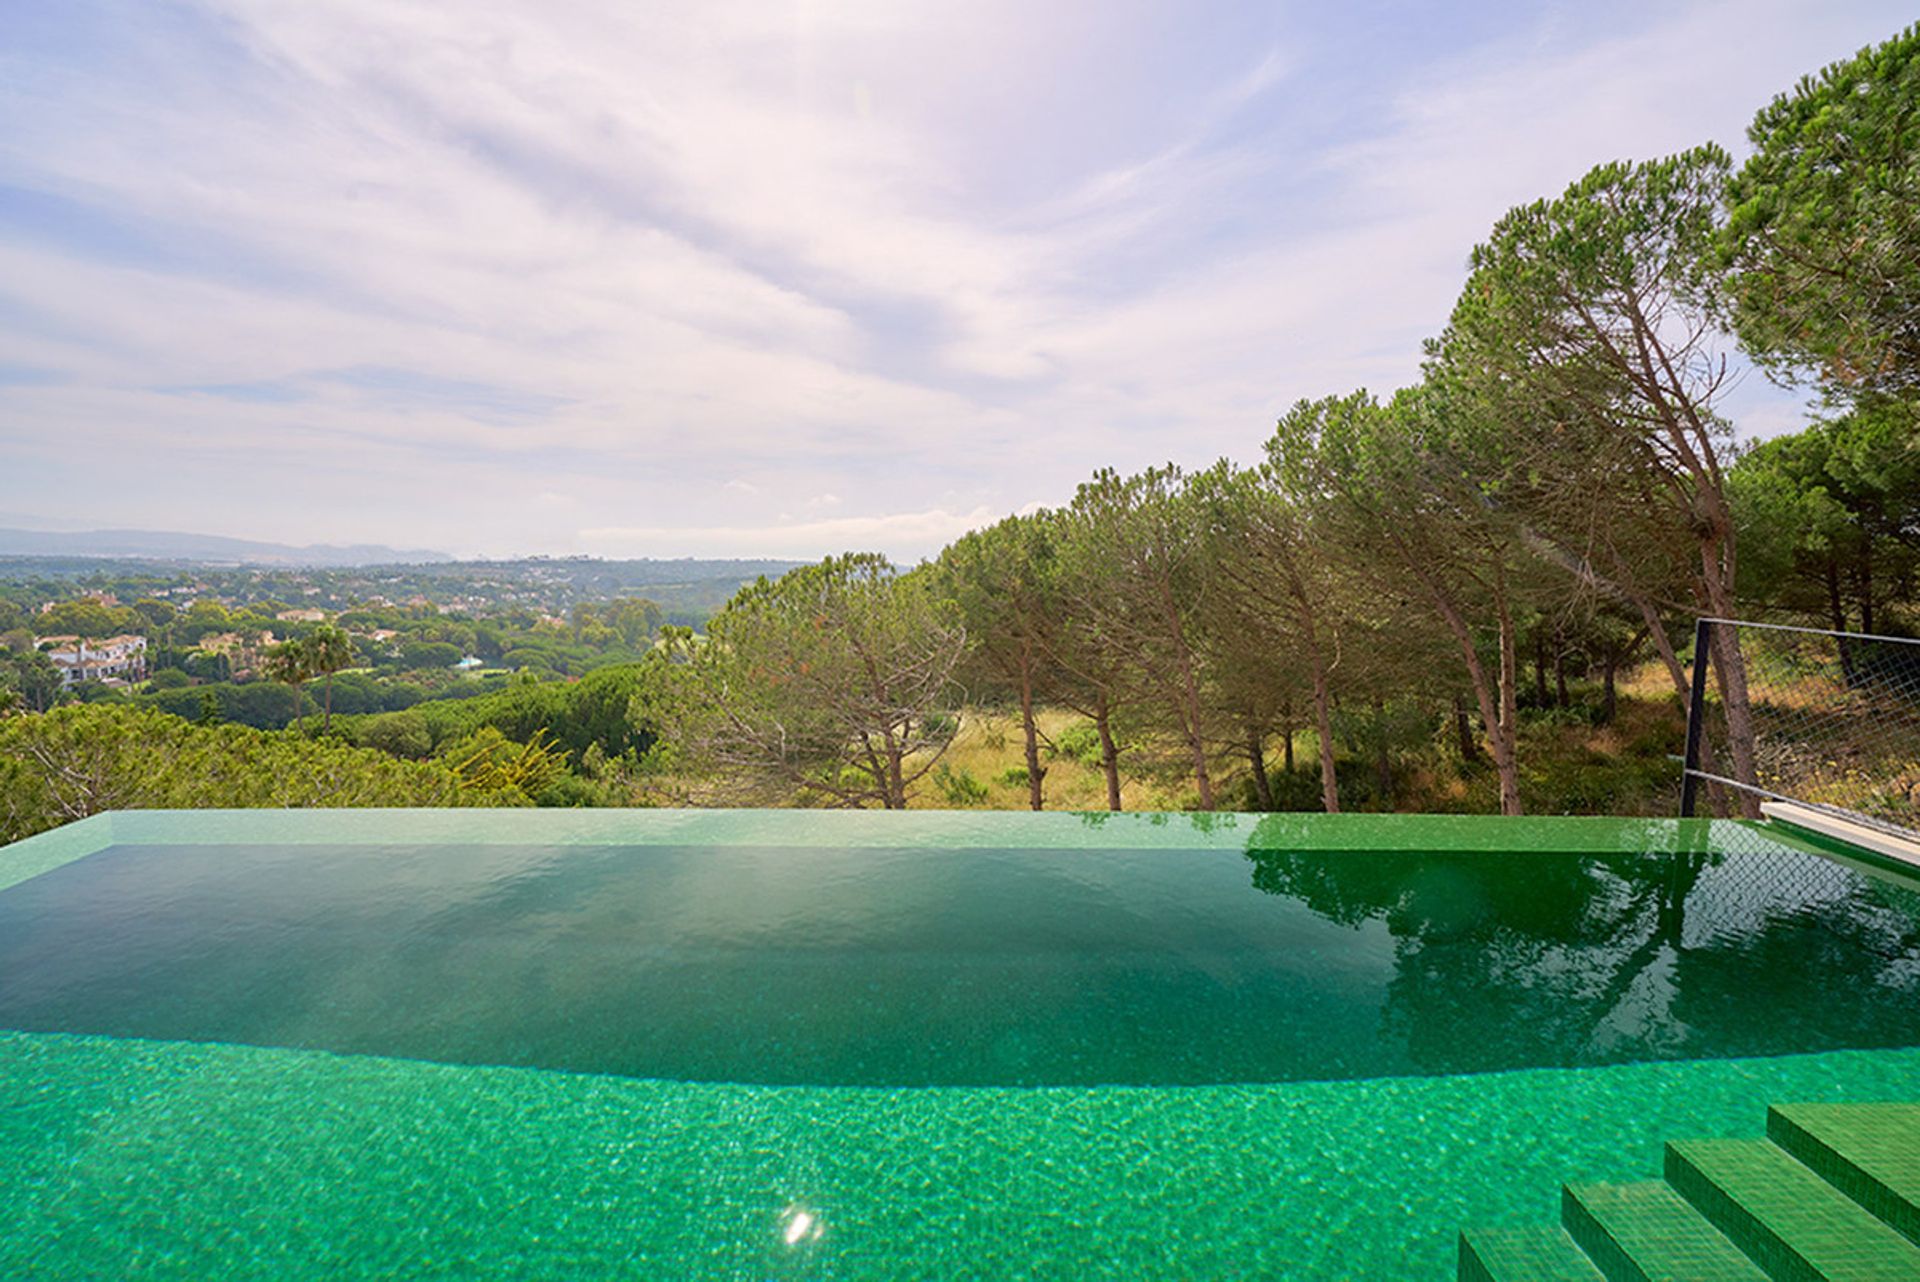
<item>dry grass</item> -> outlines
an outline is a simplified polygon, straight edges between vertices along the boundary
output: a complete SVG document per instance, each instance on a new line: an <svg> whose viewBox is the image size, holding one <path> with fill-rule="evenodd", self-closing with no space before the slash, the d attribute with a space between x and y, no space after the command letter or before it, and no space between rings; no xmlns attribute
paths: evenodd
<svg viewBox="0 0 1920 1282"><path fill-rule="evenodd" d="M1520 745L1524 796L1530 809L1542 813L1596 811L1625 814L1672 814L1678 774L1664 759L1679 748L1685 726L1663 669L1648 665L1622 677L1615 723L1606 726L1548 721L1523 725ZM1027 809L1031 799L1023 776L1024 750L1018 715L1007 710L970 708L961 713L959 732L940 763L948 771L981 784L986 794L976 801L956 801L927 776L909 799L912 809ZM1489 763L1463 772L1445 729L1433 744L1395 750L1393 809L1410 812L1494 811L1498 803L1498 789ZM1098 768L1049 749L1048 743L1085 718L1060 708L1040 712L1046 809L1095 810L1106 808L1104 777ZM1185 762L1170 756L1154 761L1136 752L1123 757L1123 808L1130 810L1181 810L1197 808L1197 798ZM1238 754L1220 753L1213 758L1214 781L1223 809L1240 805L1247 766ZM1312 736L1301 734L1295 771L1310 778L1318 771ZM1355 808L1386 809L1377 798L1356 796L1347 803ZM1356 763L1356 784L1371 784L1371 763ZM1278 781L1281 755L1273 745L1268 767ZM1317 781L1302 790L1297 805L1317 797ZM1347 787L1347 763L1342 764L1343 794Z"/></svg>
<svg viewBox="0 0 1920 1282"><path fill-rule="evenodd" d="M1030 793L1024 777L1008 773L1025 769L1024 741L1017 712L969 707L960 714L959 731L939 763L949 771L971 778L987 788L987 797L964 808L1010 810L1029 809ZM1105 778L1096 761L1091 766L1052 747L1071 726L1091 723L1079 714L1057 707L1037 711L1045 808L1061 810L1103 810L1107 808ZM1193 810L1199 805L1195 787L1186 761L1175 753L1155 757L1137 749L1123 751L1121 759L1122 805L1125 810ZM1247 767L1243 756L1216 752L1209 763L1224 808L1232 805ZM957 805L927 776L909 798L909 809L950 809ZM1312 772L1318 769L1311 734L1302 733L1297 740L1296 771ZM1281 757L1274 745L1268 770L1278 773Z"/></svg>
<svg viewBox="0 0 1920 1282"><path fill-rule="evenodd" d="M1011 779L1008 772L1025 768L1024 742L1018 714L970 707L961 713L958 732L940 762L950 772L972 778L987 789L987 797L970 808L1008 810L1028 809L1031 800L1025 779ZM1047 809L1074 810L1105 810L1106 804L1105 778L1100 769L1049 749L1049 743L1084 718L1065 709L1042 709L1035 716L1043 737L1041 748L1044 798ZM1182 790L1126 770L1123 756L1122 799L1124 809L1179 809ZM928 777L910 799L910 809L949 809L954 805Z"/></svg>

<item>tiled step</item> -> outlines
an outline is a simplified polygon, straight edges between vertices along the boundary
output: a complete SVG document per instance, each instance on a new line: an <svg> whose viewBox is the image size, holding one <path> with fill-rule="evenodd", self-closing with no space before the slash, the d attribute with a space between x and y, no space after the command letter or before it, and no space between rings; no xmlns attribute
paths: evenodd
<svg viewBox="0 0 1920 1282"><path fill-rule="evenodd" d="M1619 1184L1581 1184L1564 1186L1562 1204L1562 1225L1610 1282L1768 1282L1763 1272L1670 1186L1659 1182Z"/></svg>
<svg viewBox="0 0 1920 1282"><path fill-rule="evenodd" d="M1783 1105L1769 1109L1767 1128L1771 1139L1859 1204L1915 1243L1920 1243L1920 1104L1903 1103Z"/></svg>
<svg viewBox="0 0 1920 1282"><path fill-rule="evenodd" d="M1540 1226L1511 1229L1474 1229L1461 1233L1458 1273L1459 1282L1606 1282L1600 1273L1566 1233L1557 1228Z"/></svg>
<svg viewBox="0 0 1920 1282"><path fill-rule="evenodd" d="M1916 1282L1920 1277L1920 1249L1775 1144L1765 1140L1696 1140L1670 1142L1666 1147L1666 1180L1777 1282Z"/></svg>

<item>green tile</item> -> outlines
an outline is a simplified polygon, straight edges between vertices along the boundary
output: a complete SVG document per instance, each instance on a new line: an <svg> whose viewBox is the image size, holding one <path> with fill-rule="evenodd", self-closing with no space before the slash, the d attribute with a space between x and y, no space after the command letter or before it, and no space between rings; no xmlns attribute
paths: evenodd
<svg viewBox="0 0 1920 1282"><path fill-rule="evenodd" d="M1764 1273L1671 1187L1658 1181L1626 1184L1577 1184L1563 1188L1562 1219L1567 1232L1612 1282L1766 1282Z"/></svg>
<svg viewBox="0 0 1920 1282"><path fill-rule="evenodd" d="M1550 1226L1469 1230L1460 1236L1458 1282L1605 1282L1600 1273L1563 1230Z"/></svg>
<svg viewBox="0 0 1920 1282"><path fill-rule="evenodd" d="M1693 1140L1668 1143L1665 1162L1667 1181L1774 1278L1792 1282L1913 1282L1920 1277L1920 1247L1916 1247L1773 1143L1763 1140Z"/></svg>
<svg viewBox="0 0 1920 1282"><path fill-rule="evenodd" d="M1869 1104L1795 1104L1769 1109L1768 1132L1772 1139L1866 1209L1914 1242L1920 1242L1920 1103L1873 1103Z"/></svg>

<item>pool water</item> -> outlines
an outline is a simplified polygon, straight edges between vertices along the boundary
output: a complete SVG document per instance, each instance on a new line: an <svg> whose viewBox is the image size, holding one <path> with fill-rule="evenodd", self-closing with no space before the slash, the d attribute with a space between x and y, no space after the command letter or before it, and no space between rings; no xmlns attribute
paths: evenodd
<svg viewBox="0 0 1920 1282"><path fill-rule="evenodd" d="M944 854L914 847L306 845L115 845L0 893L0 1028L233 1043L695 1081L852 1086L1186 1085L1370 1077L1920 1045L1920 898L1810 854L1764 850L1634 856L982 848Z"/></svg>
<svg viewBox="0 0 1920 1282"><path fill-rule="evenodd" d="M0 853L0 1208L18 1231L0 1237L0 1275L717 1277L1448 1277L1458 1227L1551 1217L1560 1180L1653 1176L1663 1138L1757 1132L1769 1101L1920 1097L1920 898L1914 890L1749 826L1215 821L1008 816L512 816L478 829L411 812L385 816L113 816Z"/></svg>

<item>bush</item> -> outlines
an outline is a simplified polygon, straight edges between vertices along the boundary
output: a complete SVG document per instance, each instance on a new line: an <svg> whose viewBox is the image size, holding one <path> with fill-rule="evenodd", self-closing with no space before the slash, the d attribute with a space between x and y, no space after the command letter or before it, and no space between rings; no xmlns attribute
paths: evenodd
<svg viewBox="0 0 1920 1282"><path fill-rule="evenodd" d="M1028 786L1030 778L1028 770L1023 766L1013 766L1002 771L997 777L998 781L1006 786L1014 788L1024 788Z"/></svg>
<svg viewBox="0 0 1920 1282"><path fill-rule="evenodd" d="M1080 721L1069 726L1054 738L1052 747L1055 754L1067 757L1091 768L1100 768L1102 764L1102 750L1097 726L1091 721Z"/></svg>
<svg viewBox="0 0 1920 1282"><path fill-rule="evenodd" d="M956 808L966 808L980 805L989 799L989 789L965 768L955 771L943 762L935 768L931 776L933 783L950 806Z"/></svg>
<svg viewBox="0 0 1920 1282"><path fill-rule="evenodd" d="M1535 768L1527 769L1522 781L1523 802L1531 814L1672 814L1677 810L1680 773L1678 766L1663 759L1590 757L1583 760L1545 759Z"/></svg>
<svg viewBox="0 0 1920 1282"><path fill-rule="evenodd" d="M1566 707L1552 706L1522 710L1521 722L1528 727L1586 727L1599 724L1602 711L1600 705L1576 702Z"/></svg>
<svg viewBox="0 0 1920 1282"><path fill-rule="evenodd" d="M1321 782L1317 768L1310 772L1302 771L1269 770L1268 776L1274 811L1315 812L1322 810ZM1243 782L1244 800L1242 809L1252 811L1259 809L1257 797L1250 777Z"/></svg>
<svg viewBox="0 0 1920 1282"><path fill-rule="evenodd" d="M266 732L229 724L205 728L152 708L74 704L43 714L0 719L0 842L8 842L103 810L131 808L241 808L504 805L525 804L519 793L464 786L460 778L437 763L398 761L378 752L287 733Z"/></svg>
<svg viewBox="0 0 1920 1282"><path fill-rule="evenodd" d="M445 748L441 757L467 788L488 792L516 791L530 800L539 797L567 774L564 758L552 751L544 732L537 732L524 744L508 738L493 726L483 726L477 732Z"/></svg>
<svg viewBox="0 0 1920 1282"><path fill-rule="evenodd" d="M378 750L396 757L419 760L432 756L433 739L425 717L413 710L371 718L359 727L356 739L360 746Z"/></svg>

